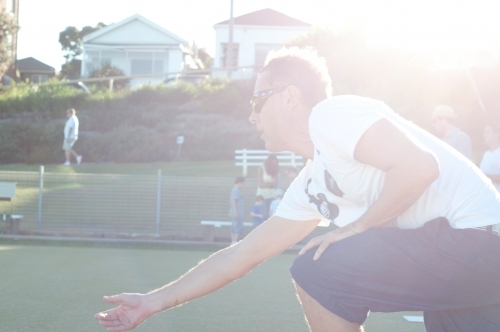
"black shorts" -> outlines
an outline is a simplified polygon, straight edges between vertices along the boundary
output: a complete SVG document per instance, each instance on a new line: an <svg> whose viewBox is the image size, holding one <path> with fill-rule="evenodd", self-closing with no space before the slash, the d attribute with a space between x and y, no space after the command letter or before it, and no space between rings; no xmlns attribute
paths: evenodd
<svg viewBox="0 0 500 332"><path fill-rule="evenodd" d="M425 325L428 331L441 331L480 332L500 331L500 237L484 231L472 229L452 229L444 217L426 223L421 229L403 230L396 228L376 228L340 241L329 246L318 261L312 260L315 248L296 258L290 270L295 282L326 309L351 322L363 323L370 312L424 311Z"/></svg>

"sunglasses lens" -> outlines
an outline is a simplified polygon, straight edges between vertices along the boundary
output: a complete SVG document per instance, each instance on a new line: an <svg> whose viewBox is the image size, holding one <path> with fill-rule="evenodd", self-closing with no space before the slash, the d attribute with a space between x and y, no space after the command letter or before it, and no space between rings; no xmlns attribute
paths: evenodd
<svg viewBox="0 0 500 332"><path fill-rule="evenodd" d="M254 113L260 113L262 105L262 99L257 97L253 97L251 101L252 108Z"/></svg>

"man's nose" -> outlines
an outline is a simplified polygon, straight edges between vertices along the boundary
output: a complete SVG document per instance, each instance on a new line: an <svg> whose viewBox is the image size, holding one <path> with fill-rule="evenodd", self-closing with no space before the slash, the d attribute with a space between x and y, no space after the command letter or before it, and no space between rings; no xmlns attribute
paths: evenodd
<svg viewBox="0 0 500 332"><path fill-rule="evenodd" d="M258 117L258 115L253 111L252 111L248 119L250 123L254 124L257 123Z"/></svg>

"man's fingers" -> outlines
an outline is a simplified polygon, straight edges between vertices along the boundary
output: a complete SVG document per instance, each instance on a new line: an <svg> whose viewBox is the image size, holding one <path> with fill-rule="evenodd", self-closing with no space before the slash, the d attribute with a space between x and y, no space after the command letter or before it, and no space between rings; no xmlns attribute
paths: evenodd
<svg viewBox="0 0 500 332"><path fill-rule="evenodd" d="M100 319L99 324L106 327L115 327L120 326L123 324L118 320L113 320L109 321L105 320L101 320Z"/></svg>
<svg viewBox="0 0 500 332"><path fill-rule="evenodd" d="M312 239L299 251L299 255L301 255L303 254L312 248L319 245L322 241L322 236L320 237L316 237Z"/></svg>
<svg viewBox="0 0 500 332"><path fill-rule="evenodd" d="M118 295L109 296L105 296L104 295L103 300L109 303L118 303L123 301L122 295L124 294L120 294Z"/></svg>
<svg viewBox="0 0 500 332"><path fill-rule="evenodd" d="M100 321L102 321L107 320L105 321L116 320L117 318L117 316L113 309L110 310L98 313L94 315L94 318Z"/></svg>
<svg viewBox="0 0 500 332"><path fill-rule="evenodd" d="M313 259L314 260L318 260L321 256L322 254L328 247L333 241L331 243L330 241L327 237L321 244L316 251L314 256Z"/></svg>

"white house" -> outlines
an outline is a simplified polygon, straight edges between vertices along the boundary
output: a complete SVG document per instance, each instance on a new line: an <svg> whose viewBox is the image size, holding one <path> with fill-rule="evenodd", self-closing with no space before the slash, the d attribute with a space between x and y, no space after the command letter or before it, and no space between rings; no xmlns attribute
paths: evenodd
<svg viewBox="0 0 500 332"><path fill-rule="evenodd" d="M127 75L136 75L175 72L182 71L183 53L180 48L180 44L187 44L187 41L140 15L136 14L117 23L107 26L88 35L83 38L83 58L81 72L81 77L88 77L91 72L107 62L120 69ZM131 80L131 85L148 82L156 82L166 79L164 76Z"/></svg>
<svg viewBox="0 0 500 332"><path fill-rule="evenodd" d="M278 48L282 46L293 37L307 32L312 28L311 24L306 23L269 8L250 13L234 18L233 33L233 60L231 65L239 67L246 66L253 66L256 68L262 66L269 51ZM229 34L229 20L227 20L213 25L216 32L216 52L214 60L214 68L220 68L227 67L226 58L228 46ZM255 69L246 69L233 72L232 77L235 79L250 77L255 74ZM227 76L227 72L217 71L213 75L220 76Z"/></svg>

